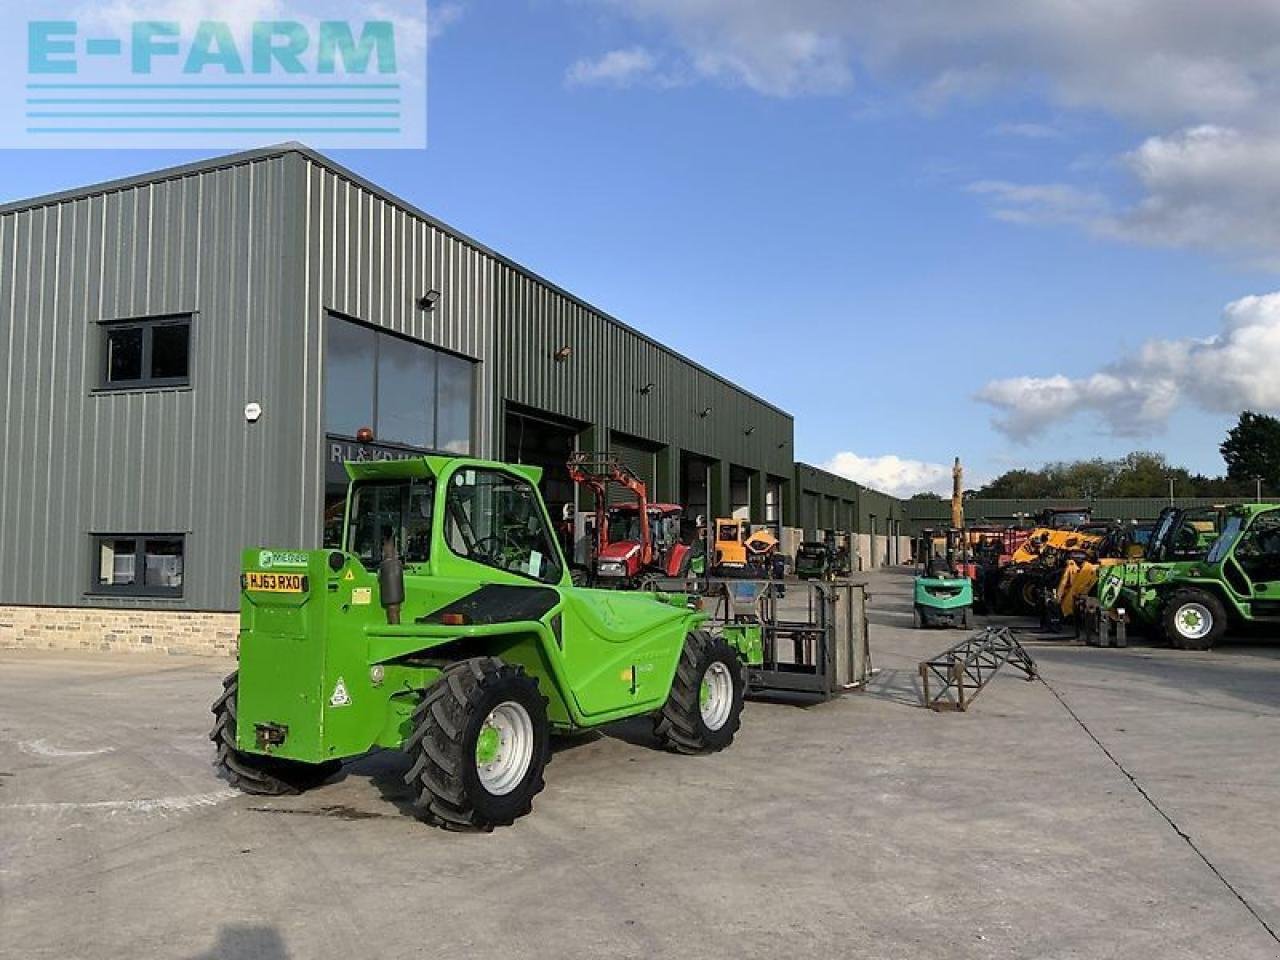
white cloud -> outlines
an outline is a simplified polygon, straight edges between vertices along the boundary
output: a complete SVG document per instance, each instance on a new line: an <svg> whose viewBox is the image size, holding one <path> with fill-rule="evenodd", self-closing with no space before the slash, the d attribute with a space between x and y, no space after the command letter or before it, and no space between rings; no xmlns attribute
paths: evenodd
<svg viewBox="0 0 1280 960"><path fill-rule="evenodd" d="M1115 228L1123 235L1148 242L1190 246L1230 252L1261 252L1273 259L1280 255L1280 134L1243 132L1233 128L1203 125L1168 136L1152 136L1124 159L1146 191L1143 200L1120 214Z"/></svg>
<svg viewBox="0 0 1280 960"><path fill-rule="evenodd" d="M1273 0L1041 0L970 0L964 4L919 0L594 0L595 4L633 20L667 47L660 56L683 76L747 88L772 97L845 93L863 76L906 86L908 100L930 111L1000 90L1035 91L1059 107L1102 111L1163 131L1120 159L1139 191L1135 201L1118 202L1088 185L986 181L980 191L992 196L998 218L1017 223L1064 222L1109 238L1153 244L1197 247L1280 265L1280 123L1273 108L1280 96L1280 4ZM1060 134L1044 124L1008 123L994 129L998 135L1045 139Z"/></svg>
<svg viewBox="0 0 1280 960"><path fill-rule="evenodd" d="M599 4L661 30L704 75L776 96L845 90L859 70L905 76L923 92L964 96L998 85L1042 84L1054 99L1070 106L1099 107L1129 116L1175 123L1266 113L1276 88L1274 44L1280 29L1280 6L1269 0L1206 3L1202 0L1114 0L1110 2L979 0L952 5L928 0L629 0L595 0Z"/></svg>
<svg viewBox="0 0 1280 960"><path fill-rule="evenodd" d="M1096 226L1104 222L1110 213L1110 203L1103 194L1064 183L1023 184L994 180L985 180L970 184L968 188L971 192L992 197L993 215L998 219L1016 223L1067 223L1084 226Z"/></svg>
<svg viewBox="0 0 1280 960"><path fill-rule="evenodd" d="M627 86L656 76L657 60L649 51L642 47L637 46L629 48L612 50L595 59L582 59L572 64L566 73L566 82L572 85L604 85Z"/></svg>
<svg viewBox="0 0 1280 960"><path fill-rule="evenodd" d="M1025 441L1080 414L1095 414L1115 436L1147 436L1159 430L1179 405L1187 404L1215 413L1237 413L1245 409L1280 414L1280 292L1246 297L1226 305L1221 330L1211 337L1148 341L1135 355L1119 360L1086 377L1072 378L1062 375L1045 377L1025 376L992 381L979 391L976 398L996 409L993 425L1015 441Z"/></svg>
<svg viewBox="0 0 1280 960"><path fill-rule="evenodd" d="M981 181L969 185L969 191L990 197L994 217L1014 223L1063 223L1083 227L1102 236L1155 245L1194 247L1259 260L1273 266L1280 264L1280 136L1264 133L1249 134L1233 128L1202 125L1164 136L1151 136L1121 160L1142 188L1142 197L1132 205L1120 206L1098 191L1063 183L1014 183L1006 181Z"/></svg>
<svg viewBox="0 0 1280 960"><path fill-rule="evenodd" d="M847 478L871 488L900 497L907 497L916 493L929 491L950 496L952 482L952 466L904 458L894 455L866 457L846 451L838 453L820 466L824 470Z"/></svg>
<svg viewBox="0 0 1280 960"><path fill-rule="evenodd" d="M461 20L465 12L464 6L457 2L439 2L428 5L428 40L434 40L441 36L449 27Z"/></svg>
<svg viewBox="0 0 1280 960"><path fill-rule="evenodd" d="M1054 140L1063 138L1063 132L1051 125L1031 122L1003 122L992 128L991 133L998 136L1022 138L1032 140Z"/></svg>

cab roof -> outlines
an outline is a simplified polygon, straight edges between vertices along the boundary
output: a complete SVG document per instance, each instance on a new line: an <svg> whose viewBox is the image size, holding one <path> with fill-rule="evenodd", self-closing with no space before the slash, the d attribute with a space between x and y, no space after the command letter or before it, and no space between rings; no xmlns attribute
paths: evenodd
<svg viewBox="0 0 1280 960"><path fill-rule="evenodd" d="M513 474L526 480L535 486L540 483L543 473L542 468L525 465L508 464L471 458L449 457L429 455L402 459L392 459L365 461L346 461L344 465L348 475L353 480L440 478L464 468L498 470Z"/></svg>

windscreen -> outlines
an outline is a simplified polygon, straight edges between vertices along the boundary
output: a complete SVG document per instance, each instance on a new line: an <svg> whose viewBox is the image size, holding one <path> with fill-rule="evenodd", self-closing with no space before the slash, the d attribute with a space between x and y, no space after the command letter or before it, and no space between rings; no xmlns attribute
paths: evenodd
<svg viewBox="0 0 1280 960"><path fill-rule="evenodd" d="M458 556L481 564L551 584L558 583L562 576L560 562L537 492L530 483L512 474L492 469L471 468L457 471L449 482L445 508L446 512L445 538L450 550Z"/></svg>
<svg viewBox="0 0 1280 960"><path fill-rule="evenodd" d="M1211 564L1221 563L1226 557L1240 532L1243 524L1243 518L1239 516L1231 516L1227 520L1219 537L1210 550L1206 558L1207 562Z"/></svg>

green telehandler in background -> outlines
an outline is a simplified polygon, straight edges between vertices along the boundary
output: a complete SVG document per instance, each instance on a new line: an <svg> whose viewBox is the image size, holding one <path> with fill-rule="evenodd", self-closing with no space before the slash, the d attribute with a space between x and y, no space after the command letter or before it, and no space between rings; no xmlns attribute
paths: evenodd
<svg viewBox="0 0 1280 960"><path fill-rule="evenodd" d="M540 469L470 459L424 458L346 465L351 478L341 549L305 550L252 549L243 553L239 665L213 707L217 766L230 783L251 794L296 793L334 776L343 761L377 748L403 749L411 759L406 777L422 819L444 828L489 830L529 813L549 756L551 734L585 730L628 717L651 714L658 743L681 754L711 753L730 745L739 726L748 664L762 663L760 627L728 625L713 634L691 597L575 588L537 488Z"/></svg>
<svg viewBox="0 0 1280 960"><path fill-rule="evenodd" d="M1139 622L1149 625L1176 649L1210 650L1231 625L1263 623L1280 625L1280 504L1253 504L1226 508L1163 511L1149 545L1147 560L1104 568L1098 586L1099 603L1105 608L1123 607L1131 611Z"/></svg>

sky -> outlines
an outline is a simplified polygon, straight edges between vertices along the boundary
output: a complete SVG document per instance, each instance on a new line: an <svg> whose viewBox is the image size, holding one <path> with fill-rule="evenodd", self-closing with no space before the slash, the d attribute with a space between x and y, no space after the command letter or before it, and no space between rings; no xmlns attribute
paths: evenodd
<svg viewBox="0 0 1280 960"><path fill-rule="evenodd" d="M433 5L427 150L331 152L335 159L795 415L797 457L897 494L949 489L951 459L962 457L972 487L1010 468L1152 449L1197 472L1222 473L1217 446L1241 408L1280 413L1280 119L1273 108L1280 83L1280 5L1271 0L968 0L453 0ZM192 160L203 153L137 150L108 152L0 152L0 197L16 199Z"/></svg>

